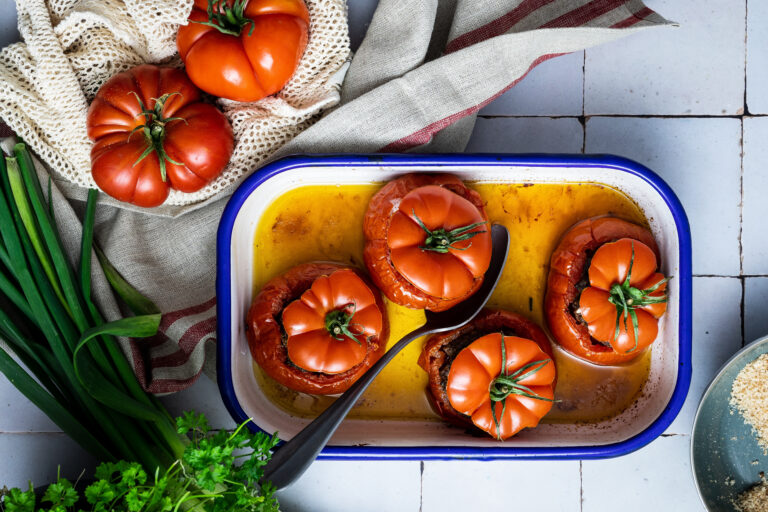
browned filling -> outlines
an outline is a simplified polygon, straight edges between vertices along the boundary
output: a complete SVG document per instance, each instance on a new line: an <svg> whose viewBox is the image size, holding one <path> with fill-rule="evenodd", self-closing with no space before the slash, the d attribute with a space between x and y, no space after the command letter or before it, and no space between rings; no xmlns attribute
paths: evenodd
<svg viewBox="0 0 768 512"><path fill-rule="evenodd" d="M591 264L592 259L597 249L598 248L585 250L586 258L583 268L581 278L575 285L577 292L574 299L569 305L569 312L576 320L586 328L588 328L588 325L579 312L580 306L579 299L584 289L588 288L590 284L588 272ZM612 348L610 344L601 342L595 339L590 336L591 343L594 345L608 348Z"/></svg>

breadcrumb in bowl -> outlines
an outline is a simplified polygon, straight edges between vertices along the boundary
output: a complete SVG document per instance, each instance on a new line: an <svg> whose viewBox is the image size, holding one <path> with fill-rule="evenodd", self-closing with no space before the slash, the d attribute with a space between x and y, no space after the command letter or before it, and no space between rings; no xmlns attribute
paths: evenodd
<svg viewBox="0 0 768 512"><path fill-rule="evenodd" d="M761 482L739 495L734 504L737 511L742 512L768 512L768 481L766 481L764 474L761 474Z"/></svg>
<svg viewBox="0 0 768 512"><path fill-rule="evenodd" d="M768 453L768 354L763 354L745 366L739 373L733 382L730 403L733 407L737 408L744 419L755 431L758 442L763 449L764 454Z"/></svg>
<svg viewBox="0 0 768 512"><path fill-rule="evenodd" d="M694 422L691 444L691 464L696 486L703 503L710 512L732 512L736 510L743 512L768 512L768 503L762 504L762 508L754 508L764 496L767 489L761 482L761 473L768 473L768 356L768 336L746 346L739 351L721 368L703 395Z"/></svg>

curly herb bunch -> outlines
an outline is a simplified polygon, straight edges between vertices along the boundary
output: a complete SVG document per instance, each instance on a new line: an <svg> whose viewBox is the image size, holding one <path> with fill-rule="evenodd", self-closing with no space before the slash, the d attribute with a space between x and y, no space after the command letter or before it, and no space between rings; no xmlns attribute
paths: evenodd
<svg viewBox="0 0 768 512"><path fill-rule="evenodd" d="M238 511L271 512L279 510L273 485L260 483L264 466L271 457L271 451L278 441L277 437L262 433L250 434L244 422L234 432L222 431L211 431L204 416L188 412L176 420L178 432L191 438L182 457L164 471L158 470L149 476L140 463L123 461L103 463L98 466L94 475L95 481L84 489L82 493L78 492L70 481L60 477L39 497L31 486L26 491L16 488L1 492L0 510L7 512L73 512L87 510L97 512L171 512L182 511L231 512Z"/></svg>

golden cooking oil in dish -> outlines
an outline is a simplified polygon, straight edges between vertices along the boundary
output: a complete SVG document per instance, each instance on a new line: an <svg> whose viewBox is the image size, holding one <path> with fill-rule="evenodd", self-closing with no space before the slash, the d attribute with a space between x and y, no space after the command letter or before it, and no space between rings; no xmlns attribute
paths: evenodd
<svg viewBox="0 0 768 512"><path fill-rule="evenodd" d="M579 220L598 215L612 215L645 225L647 220L633 201L618 190L598 184L467 183L484 197L490 222L503 224L509 229L511 242L507 264L489 305L521 313L540 325L544 324L543 303L550 256L563 233ZM307 186L295 189L279 197L266 209L257 227L254 250L254 293L258 292L268 280L301 263L320 260L341 262L364 268L362 222L369 200L383 184ZM650 366L650 350L631 364L620 367L602 368L581 361L555 349L558 378L556 403L544 422L597 421L618 414L634 401L647 379ZM416 364L424 342L418 339L396 357L375 380L351 413L349 417L371 419L440 420L430 407L426 394L427 374ZM334 398L307 395L284 388L267 376L254 363L254 371L258 384L275 404L294 415L311 417L324 410ZM390 324L390 346L424 322L424 314L386 301Z"/></svg>

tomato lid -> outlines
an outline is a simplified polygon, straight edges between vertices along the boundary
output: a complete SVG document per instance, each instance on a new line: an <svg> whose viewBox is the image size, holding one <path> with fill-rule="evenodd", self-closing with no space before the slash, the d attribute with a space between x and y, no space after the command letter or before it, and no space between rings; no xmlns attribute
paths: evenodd
<svg viewBox="0 0 768 512"><path fill-rule="evenodd" d="M332 374L345 372L363 362L368 350L367 339L380 335L383 327L383 315L378 306L374 293L353 269L342 269L316 279L300 298L292 302L283 310L282 321L287 337L286 344L289 359L296 365L308 371Z"/></svg>
<svg viewBox="0 0 768 512"><path fill-rule="evenodd" d="M491 333L479 338L460 351L451 364L446 386L449 402L458 412L468 415L477 427L500 439L507 439L524 428L536 426L552 407L556 374L555 362L533 341L515 336L505 336L500 333Z"/></svg>
<svg viewBox="0 0 768 512"><path fill-rule="evenodd" d="M414 189L404 196L390 221L387 236L387 242L393 266L402 276L419 289L433 296L448 299L459 298L468 293L477 279L482 278L490 263L491 249L491 239L488 223L479 209L468 200L441 186L429 185Z"/></svg>

